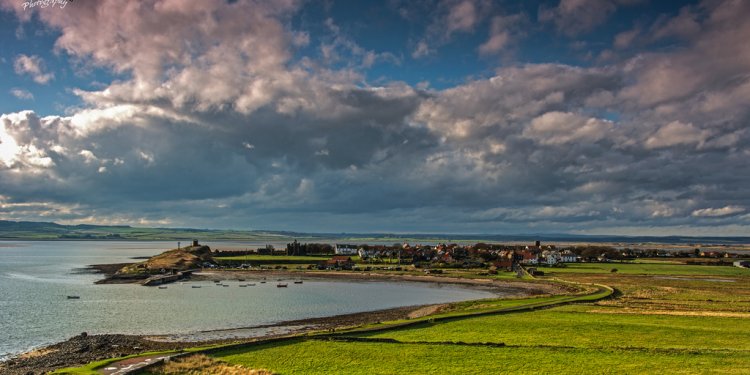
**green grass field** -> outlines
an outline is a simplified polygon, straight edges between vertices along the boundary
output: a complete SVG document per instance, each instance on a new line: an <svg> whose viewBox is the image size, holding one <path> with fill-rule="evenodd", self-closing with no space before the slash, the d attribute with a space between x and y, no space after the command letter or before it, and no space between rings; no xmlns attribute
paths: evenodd
<svg viewBox="0 0 750 375"><path fill-rule="evenodd" d="M595 349L618 349L637 348L644 349L733 350L744 351L750 360L750 327L750 319L739 317L717 317L632 314L615 307L590 306L564 306L551 309L524 313L489 316L436 324L427 328L405 329L372 334L367 337L380 338L390 338L407 342L459 341L472 343L487 342L498 342L513 346L534 347L544 346Z"/></svg>
<svg viewBox="0 0 750 375"><path fill-rule="evenodd" d="M265 263L272 262L276 262L280 264L288 262L305 262L314 263L327 260L331 258L331 256L299 256L277 255L246 255L244 256L239 256L219 257L215 258L220 261L245 261L249 263L256 262L261 262Z"/></svg>
<svg viewBox="0 0 750 375"><path fill-rule="evenodd" d="M613 262L611 263L575 263L567 264L567 267L539 268L547 274L554 275L563 275L571 273L611 273L611 269L617 269L617 273L621 274L640 275L652 275L673 276L684 275L693 276L697 275L714 276L737 276L750 275L750 269L745 269L737 267L725 266L712 266L690 265L667 263L663 262L659 263L654 262L648 263L621 263Z"/></svg>
<svg viewBox="0 0 750 375"><path fill-rule="evenodd" d="M538 311L488 316L434 323L428 326L352 335L356 337L375 339L396 339L397 343L300 340L290 343L266 345L249 349L231 350L214 354L216 359L252 368L264 368L283 374L312 374L325 373L360 374L434 374L533 373L579 374L584 373L665 373L684 374L707 373L744 374L750 370L750 319L743 317L656 315L629 314L617 307L594 304L564 306ZM461 343L504 343L507 347L493 347L485 345L468 346Z"/></svg>
<svg viewBox="0 0 750 375"><path fill-rule="evenodd" d="M352 374L433 374L537 373L576 374L584 373L639 374L667 373L672 374L750 374L750 291L750 275L706 273L720 269L725 272L731 267L675 266L688 268L682 271L671 268L671 264L603 265L596 267L571 267L553 276L583 282L593 282L616 286L622 295L615 299L522 312L438 321L417 326L374 332L348 333L352 337L369 340L392 339L398 342L353 342L302 340L291 343L262 346L250 349L232 350L214 354L216 359L252 368L264 368L283 374L341 373ZM480 311L520 305L532 300L492 300L460 303L455 306L457 311ZM610 267L627 266L629 272L611 274ZM541 297L537 301L559 301L565 297ZM492 347L484 343L505 343L506 347ZM725 277L717 282L716 276Z"/></svg>
<svg viewBox="0 0 750 375"><path fill-rule="evenodd" d="M750 358L747 353L739 355L731 351L696 354L688 351L668 351L633 349L628 350L548 347L508 347L504 348L447 344L349 343L335 342L304 341L290 344L262 346L249 351L229 351L216 356L219 360L251 368L265 368L280 374L500 374L504 373L537 374L620 374L628 373L659 374L723 373L730 374L741 374L750 372Z"/></svg>

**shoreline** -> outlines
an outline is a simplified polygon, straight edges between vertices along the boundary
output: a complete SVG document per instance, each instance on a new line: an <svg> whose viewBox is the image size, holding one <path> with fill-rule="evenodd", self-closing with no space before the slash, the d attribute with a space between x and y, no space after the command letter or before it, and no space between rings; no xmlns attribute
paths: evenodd
<svg viewBox="0 0 750 375"><path fill-rule="evenodd" d="M0 372L11 374L21 374L47 372L64 367L79 366L93 361L157 350L176 350L203 345L247 342L314 331L333 330L387 321L413 319L440 312L451 303L398 307L378 310L286 321L266 325L210 330L190 333L161 335L124 335L116 334L94 335L79 335L59 343L39 347L29 352L13 356L0 363ZM499 298L518 298L571 293L574 289L558 284L507 280L462 278L428 275L416 275L314 271L310 272L269 270L265 271L206 270L195 274L185 282L196 281L252 279L300 279L305 280L322 279L353 282L387 281L392 282L419 282L440 285L446 284L494 292ZM91 265L84 270L106 274L106 269L112 269L120 265Z"/></svg>
<svg viewBox="0 0 750 375"><path fill-rule="evenodd" d="M395 274L372 272L333 271L292 271L270 270L259 271L237 270L207 270L194 273L186 282L193 281L214 281L248 279L259 280L271 278L280 279L285 282L294 279L325 279L339 281L350 281L375 282L379 281L396 282L418 282L439 285L445 284L491 291L503 297L515 297L534 296L546 294L563 294L573 292L574 289L560 284L545 282L535 282L526 280L479 278L469 278L429 275Z"/></svg>

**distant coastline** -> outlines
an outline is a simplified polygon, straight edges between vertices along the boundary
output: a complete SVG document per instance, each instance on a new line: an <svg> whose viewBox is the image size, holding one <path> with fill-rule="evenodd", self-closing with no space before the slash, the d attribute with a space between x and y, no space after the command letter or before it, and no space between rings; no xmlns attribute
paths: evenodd
<svg viewBox="0 0 750 375"><path fill-rule="evenodd" d="M498 243L517 242L532 242L538 240L545 242L567 243L656 244L733 246L750 244L750 237L722 236L633 236L611 235L585 235L558 233L522 234L468 234L434 233L430 234L412 233L309 233L285 231L259 230L236 230L177 228L163 228L97 225L65 225L48 222L37 222L0 220L0 241L22 240L27 241L184 241L196 238L202 241L251 242L290 242L296 239L301 242L339 241L360 243L429 242L454 242L458 243L473 242L494 242Z"/></svg>

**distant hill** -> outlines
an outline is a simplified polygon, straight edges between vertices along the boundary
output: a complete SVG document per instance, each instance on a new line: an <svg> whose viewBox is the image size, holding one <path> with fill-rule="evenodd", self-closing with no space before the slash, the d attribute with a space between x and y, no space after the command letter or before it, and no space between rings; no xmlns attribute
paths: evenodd
<svg viewBox="0 0 750 375"><path fill-rule="evenodd" d="M626 236L551 234L527 234L507 235L485 234L412 234L372 233L304 233L283 231L255 230L223 230L180 228L149 228L125 226L73 225L63 225L51 222L8 221L0 220L0 239L33 240L123 240L176 241L196 238L202 241L215 241L219 240L236 241L282 242L297 239L302 242L329 241L340 241L346 243L371 243L376 242L389 244L406 241L411 243L428 242L503 242L532 243L537 240L548 243L559 242L618 243L632 244L639 243L680 244L684 245L699 244L733 245L750 244L750 237L704 237L670 236L659 237L651 236Z"/></svg>
<svg viewBox="0 0 750 375"><path fill-rule="evenodd" d="M163 240L182 240L196 238L203 240L237 240L260 241L271 241L288 240L290 236L279 233L260 231L211 230L201 229L159 228L148 228L125 226L74 225L65 225L49 222L5 221L0 219L0 239L35 240L148 240L152 241Z"/></svg>

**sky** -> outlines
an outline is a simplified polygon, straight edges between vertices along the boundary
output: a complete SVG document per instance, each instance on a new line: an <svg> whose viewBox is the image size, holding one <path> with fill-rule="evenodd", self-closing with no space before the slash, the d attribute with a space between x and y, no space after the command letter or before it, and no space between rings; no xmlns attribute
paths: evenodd
<svg viewBox="0 0 750 375"><path fill-rule="evenodd" d="M143 226L283 230L311 232L462 233L507 234L550 233L645 235L749 235L750 223L750 1L563 0L526 1L456 0L315 1L185 0L0 0L0 219Z"/></svg>

